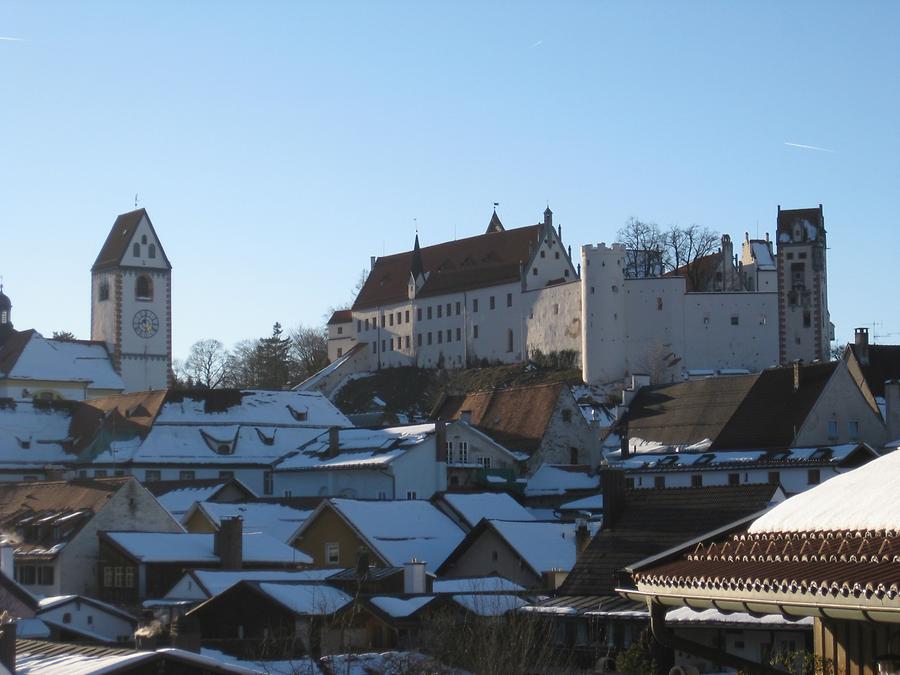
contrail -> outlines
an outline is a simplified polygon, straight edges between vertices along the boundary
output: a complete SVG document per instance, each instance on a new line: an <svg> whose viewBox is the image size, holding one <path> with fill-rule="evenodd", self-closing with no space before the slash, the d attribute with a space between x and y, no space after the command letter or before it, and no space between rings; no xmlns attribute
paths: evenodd
<svg viewBox="0 0 900 675"><path fill-rule="evenodd" d="M800 144L788 142L784 142L784 145L797 148L832 153L836 151L829 149L821 147L810 145Z"/></svg>
<svg viewBox="0 0 900 675"><path fill-rule="evenodd" d="M25 41L24 39L15 37L8 37L0 36L0 41L4 41L19 42Z"/></svg>
<svg viewBox="0 0 900 675"><path fill-rule="evenodd" d="M542 45L543 44L543 40L541 39L531 45L531 48L535 48Z"/></svg>

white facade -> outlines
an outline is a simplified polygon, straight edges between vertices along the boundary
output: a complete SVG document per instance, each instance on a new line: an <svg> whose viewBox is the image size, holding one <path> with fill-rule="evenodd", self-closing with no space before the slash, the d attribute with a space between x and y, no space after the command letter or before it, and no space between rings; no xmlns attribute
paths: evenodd
<svg viewBox="0 0 900 675"><path fill-rule="evenodd" d="M137 621L119 609L90 598L75 595L69 596L50 597L41 600L37 617L53 627L62 630L69 630L107 642L126 642L132 640Z"/></svg>
<svg viewBox="0 0 900 675"><path fill-rule="evenodd" d="M118 218L92 272L91 321L91 339L104 341L125 383L126 392L167 388L171 381L171 268L146 212L142 209ZM128 242L126 246L115 244L116 237Z"/></svg>

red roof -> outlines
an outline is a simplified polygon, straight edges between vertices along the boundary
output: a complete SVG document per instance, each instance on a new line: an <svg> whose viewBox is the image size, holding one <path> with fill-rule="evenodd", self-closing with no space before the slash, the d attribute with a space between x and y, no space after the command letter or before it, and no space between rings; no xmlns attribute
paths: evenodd
<svg viewBox="0 0 900 675"><path fill-rule="evenodd" d="M172 268L170 264L159 239L145 209L141 208L118 216L112 227L102 248L92 268L94 270L117 266L121 263L122 259L141 220L145 217L159 245L159 255L168 268Z"/></svg>
<svg viewBox="0 0 900 675"><path fill-rule="evenodd" d="M327 323L329 325L348 323L352 323L352 311L348 309L335 310L331 317Z"/></svg>
<svg viewBox="0 0 900 675"><path fill-rule="evenodd" d="M521 274L521 265L529 261L540 242L543 225L538 224L504 231L491 231L481 235L420 248L424 271L430 276L417 295L423 297L446 294L518 281ZM352 306L356 310L401 302L408 300L408 283L413 260L413 250L379 258Z"/></svg>

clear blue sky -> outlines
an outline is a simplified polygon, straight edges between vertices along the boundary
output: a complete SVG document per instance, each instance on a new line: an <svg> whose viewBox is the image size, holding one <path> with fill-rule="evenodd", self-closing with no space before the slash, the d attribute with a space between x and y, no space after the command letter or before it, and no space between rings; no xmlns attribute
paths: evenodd
<svg viewBox="0 0 900 675"><path fill-rule="evenodd" d="M839 339L850 338L854 326L880 321L884 341L900 342L896 262L900 244L896 201L900 179L900 3L755 2L647 3L321 2L114 2L0 3L0 38L0 58L0 268L18 327L89 335L89 268L117 214L133 209L134 193L148 210L174 267L174 356L183 357L194 340L213 336L227 343L268 334L272 324L320 323L327 306L345 301L370 256L409 248L416 218L424 244L483 232L495 200L507 227L537 223L548 200L574 251L583 243L608 241L630 215L667 224L698 223L739 238L774 230L776 208L824 206L829 238L830 307Z"/></svg>

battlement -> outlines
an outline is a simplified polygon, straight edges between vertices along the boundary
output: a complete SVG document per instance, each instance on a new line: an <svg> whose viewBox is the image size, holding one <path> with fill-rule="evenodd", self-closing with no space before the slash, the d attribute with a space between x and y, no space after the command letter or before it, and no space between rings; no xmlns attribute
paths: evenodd
<svg viewBox="0 0 900 675"><path fill-rule="evenodd" d="M619 243L614 243L609 247L605 242L601 242L595 245L582 245L582 254L595 253L614 253L612 252L623 254L625 253L625 246Z"/></svg>

